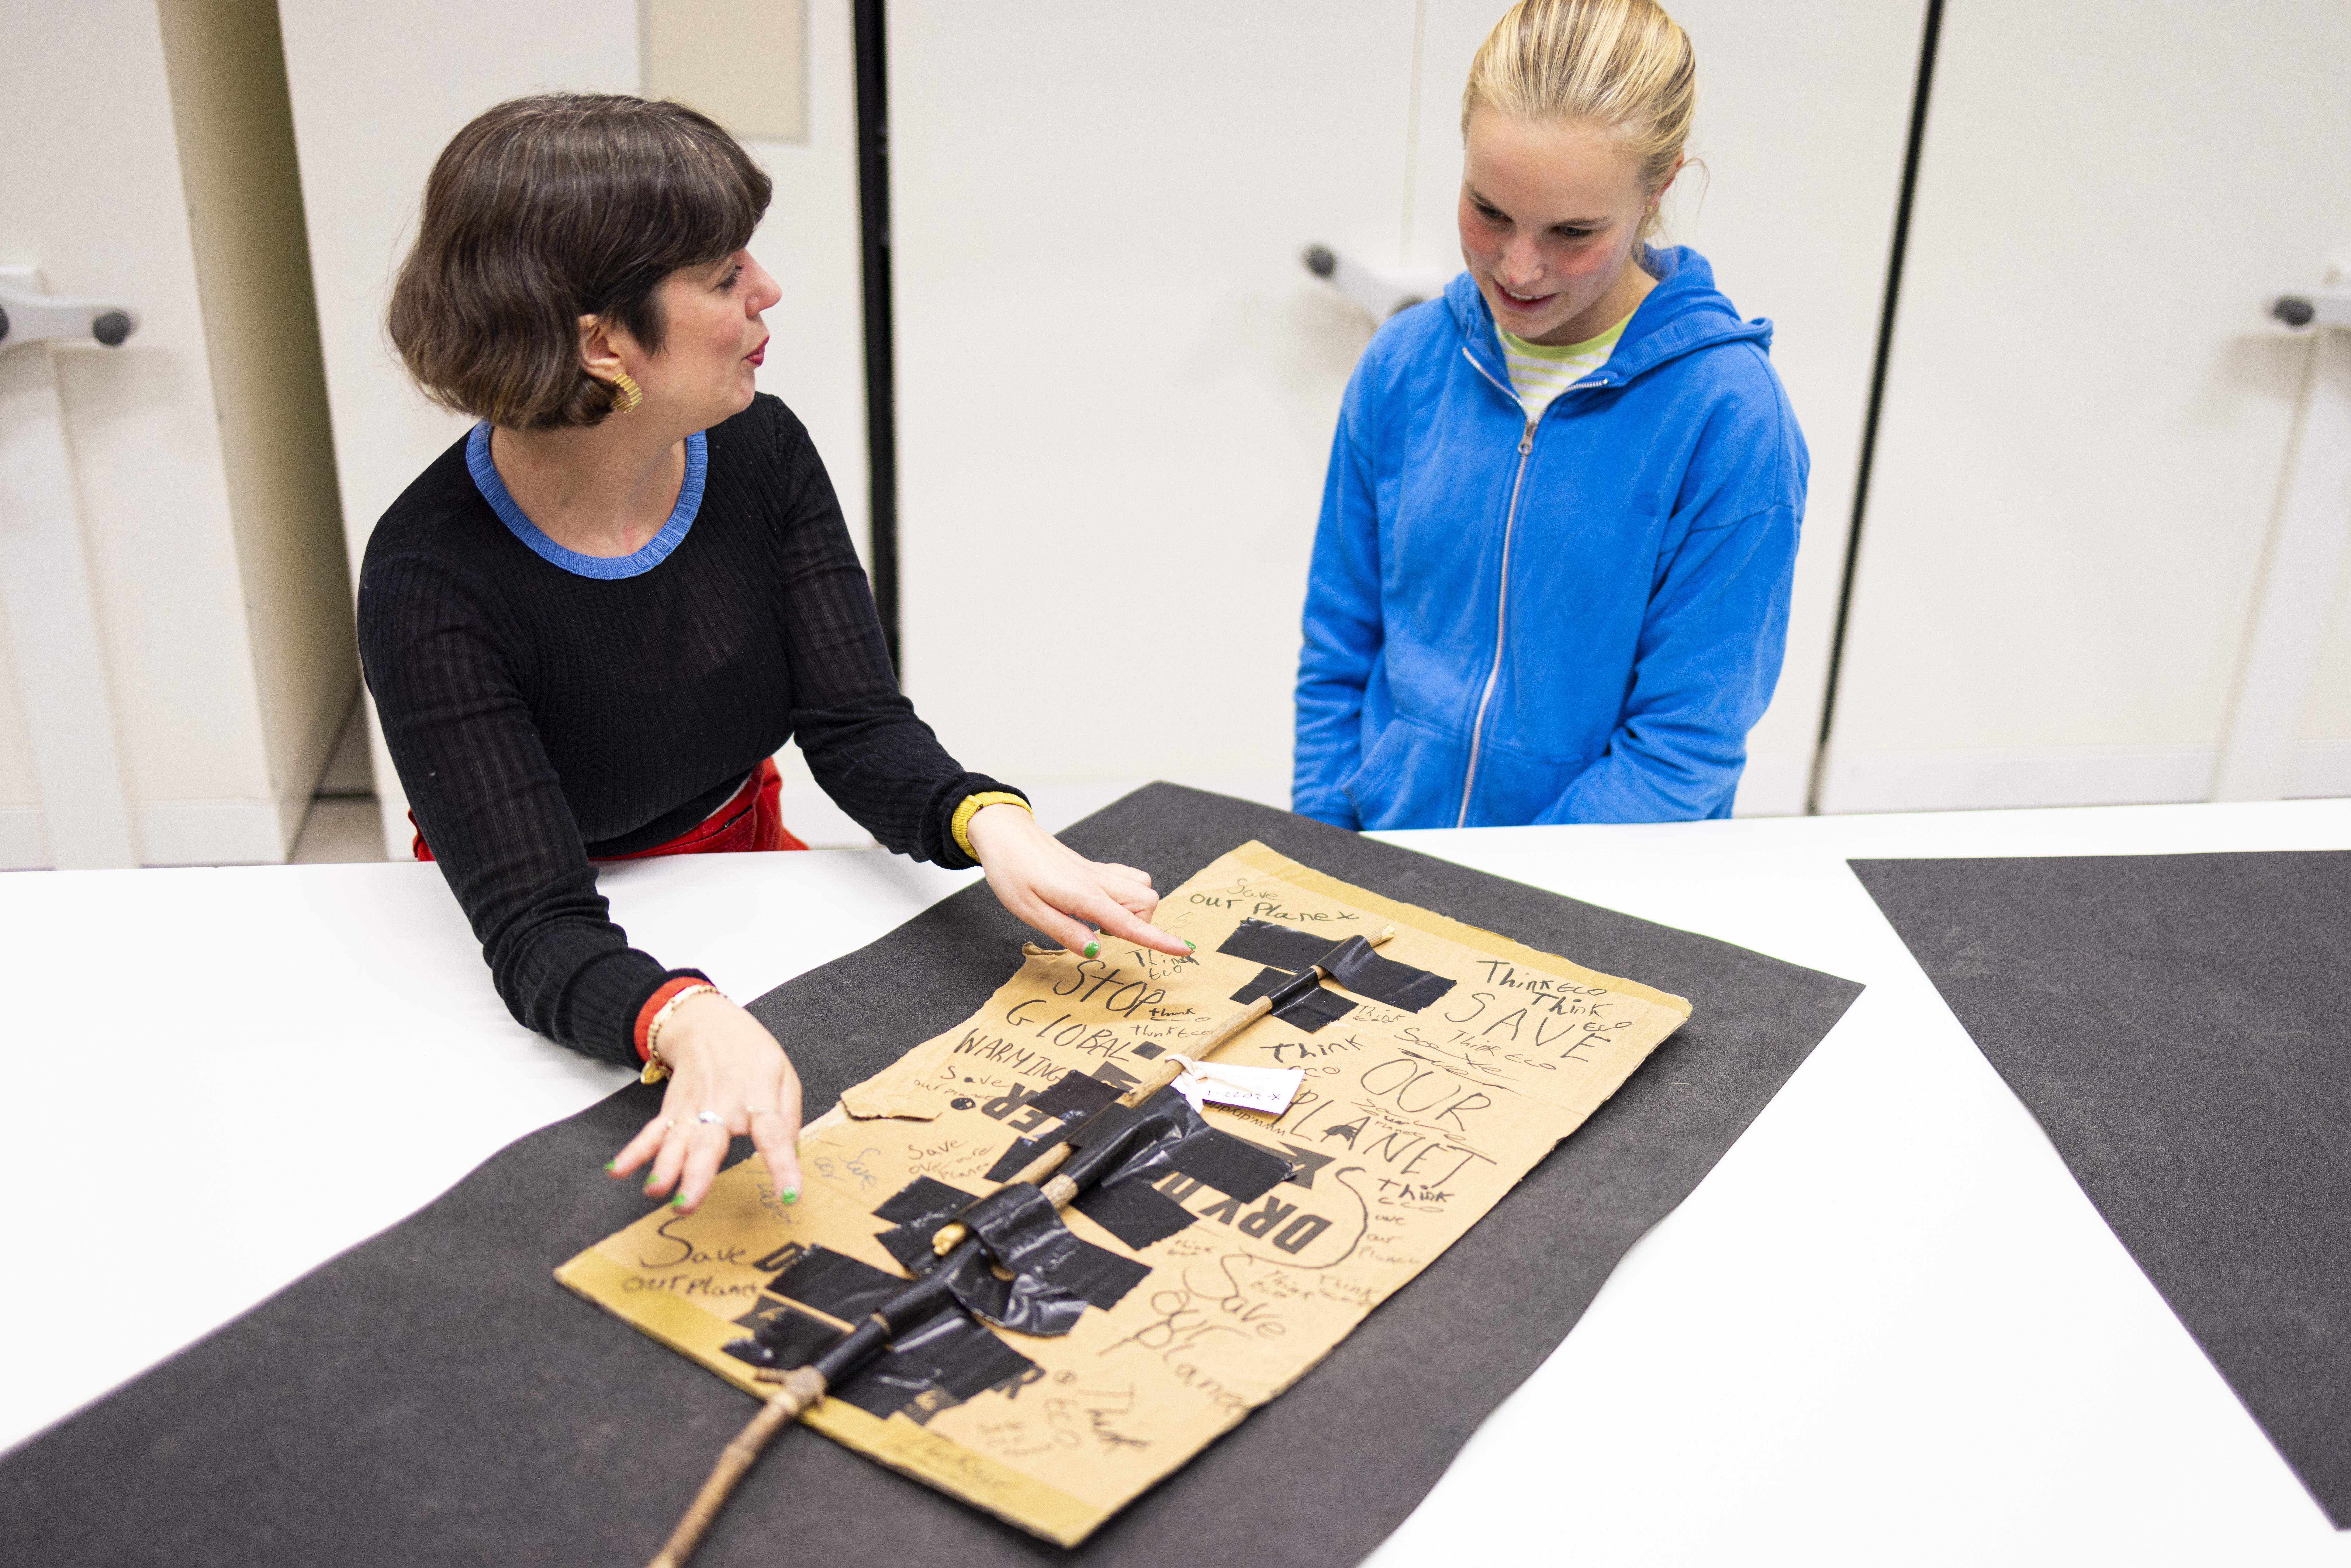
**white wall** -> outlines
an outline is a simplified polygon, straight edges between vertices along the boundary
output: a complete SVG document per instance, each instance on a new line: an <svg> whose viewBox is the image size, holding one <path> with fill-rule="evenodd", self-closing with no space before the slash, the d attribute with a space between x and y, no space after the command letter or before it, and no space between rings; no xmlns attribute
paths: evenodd
<svg viewBox="0 0 2351 1568"><path fill-rule="evenodd" d="M371 527L396 497L467 424L431 407L410 385L391 351L381 324L389 282L409 242L426 173L448 138L476 113L509 97L539 90L641 91L639 10L632 0L502 0L495 5L425 0L392 7L353 6L338 0L280 0L351 564L356 573ZM777 183L775 204L751 247L784 286L785 300L768 319L776 335L759 384L789 401L812 429L861 539L866 530L862 327L848 0L810 0L810 138L805 144L754 143ZM376 737L376 778L390 853L408 853L405 801Z"/></svg>
<svg viewBox="0 0 2351 1568"><path fill-rule="evenodd" d="M152 0L87 0L75 5L13 6L8 16L9 111L18 124L39 129L0 164L0 262L38 265L52 293L126 299L141 309L144 325L124 349L73 348L57 352L57 374L140 857L150 864L281 860L314 779L301 776L303 759L332 738L312 747L289 717L272 754L223 447L222 420L247 414L207 354L207 325L161 29ZM0 866L50 863L16 694L17 667L0 703Z"/></svg>
<svg viewBox="0 0 2351 1568"><path fill-rule="evenodd" d="M2321 281L2330 261L2351 257L2351 97L2342 90L2351 18L2341 7L2273 0L2219 8L2181 0L2085 0L2057 8L2014 0L1968 0L1947 12L1822 806L1833 811L2202 799L2211 786L2309 346L2260 317L2265 294ZM2340 634L2304 735L2338 750L2351 734Z"/></svg>
<svg viewBox="0 0 2351 1568"><path fill-rule="evenodd" d="M1399 229L1414 39L1411 0L1110 7L1062 0L978 7L941 0L897 0L889 9L904 681L918 707L966 764L1048 793L1166 777L1286 802L1299 603L1339 393L1369 331L1299 263L1310 241L1372 256L1393 252Z"/></svg>

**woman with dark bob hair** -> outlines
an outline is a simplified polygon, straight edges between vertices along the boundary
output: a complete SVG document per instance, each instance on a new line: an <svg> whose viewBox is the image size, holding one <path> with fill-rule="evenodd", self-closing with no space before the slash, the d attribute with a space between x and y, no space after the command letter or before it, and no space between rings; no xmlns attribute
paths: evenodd
<svg viewBox="0 0 2351 1568"><path fill-rule="evenodd" d="M823 465L791 411L754 388L778 288L745 248L771 196L768 177L718 125L685 107L622 96L542 95L499 104L460 131L437 161L388 312L392 342L427 396L479 422L402 494L373 531L361 572L358 618L365 673L418 829L415 853L437 862L482 943L499 993L518 1021L587 1053L669 1077L663 1109L609 1167L623 1176L652 1162L645 1190L691 1210L705 1193L733 1135L752 1137L784 1202L797 1197L799 1082L779 1042L695 969L670 968L630 945L596 890L595 861L652 854L799 847L780 824L773 754L795 737L825 790L889 849L955 869L979 863L1004 906L1032 927L1092 954L1094 932L1179 956L1188 946L1147 923L1158 902L1144 872L1086 861L1036 827L1022 795L951 759L897 689L872 598Z"/></svg>

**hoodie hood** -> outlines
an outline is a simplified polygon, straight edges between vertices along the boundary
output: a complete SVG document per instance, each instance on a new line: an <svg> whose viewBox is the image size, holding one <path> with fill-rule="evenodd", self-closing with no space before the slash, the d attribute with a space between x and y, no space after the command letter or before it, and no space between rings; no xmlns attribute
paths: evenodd
<svg viewBox="0 0 2351 1568"><path fill-rule="evenodd" d="M1634 312L1607 362L1580 385L1622 385L1665 363L1719 344L1751 342L1767 353L1773 329L1769 319L1742 320L1729 298L1717 289L1708 260L1688 246L1645 247L1644 262L1659 281ZM1498 330L1490 309L1470 273L1465 270L1447 283L1444 299L1461 334L1466 350L1499 385L1509 386Z"/></svg>

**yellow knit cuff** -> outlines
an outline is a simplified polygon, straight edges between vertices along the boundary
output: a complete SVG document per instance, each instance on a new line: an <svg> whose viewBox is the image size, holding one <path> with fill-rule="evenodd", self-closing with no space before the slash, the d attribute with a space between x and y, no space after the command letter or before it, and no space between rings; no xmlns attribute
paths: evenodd
<svg viewBox="0 0 2351 1568"><path fill-rule="evenodd" d="M984 807L999 803L1018 806L1033 816L1033 811L1022 797L1009 792L991 791L968 795L957 807L951 821L951 834L956 844L967 857L977 861L978 857L967 836L967 827L974 815Z"/></svg>

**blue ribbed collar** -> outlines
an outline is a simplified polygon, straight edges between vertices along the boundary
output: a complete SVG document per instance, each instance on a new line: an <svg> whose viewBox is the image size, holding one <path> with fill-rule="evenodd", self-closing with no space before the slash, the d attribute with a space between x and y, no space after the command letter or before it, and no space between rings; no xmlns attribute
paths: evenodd
<svg viewBox="0 0 2351 1568"><path fill-rule="evenodd" d="M486 420L475 425L467 439L466 462L478 489L510 532L540 557L564 570L590 579L615 580L639 575L660 564L685 538L695 519L704 490L706 458L705 436L697 431L687 438L685 476L671 516L647 545L629 556L611 558L590 556L569 550L546 536L524 513L505 486L490 454L490 425Z"/></svg>

